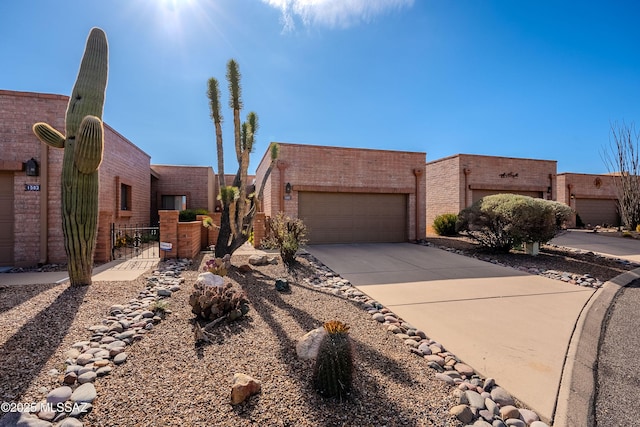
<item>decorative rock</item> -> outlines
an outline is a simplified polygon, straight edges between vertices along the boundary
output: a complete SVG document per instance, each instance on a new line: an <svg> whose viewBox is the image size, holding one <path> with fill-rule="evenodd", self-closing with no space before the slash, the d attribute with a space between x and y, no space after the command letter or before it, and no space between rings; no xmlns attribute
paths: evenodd
<svg viewBox="0 0 640 427"><path fill-rule="evenodd" d="M61 423L57 424L57 427L83 427L84 424L79 420L76 418L72 416L73 417L68 417L64 419Z"/></svg>
<svg viewBox="0 0 640 427"><path fill-rule="evenodd" d="M75 359L82 353L77 348L73 348L65 352L65 357L71 359Z"/></svg>
<svg viewBox="0 0 640 427"><path fill-rule="evenodd" d="M467 390L465 393L467 397L470 406L473 407L477 408L480 410L485 409L485 403L484 399L480 396L480 394L472 390Z"/></svg>
<svg viewBox="0 0 640 427"><path fill-rule="evenodd" d="M63 383L69 385L73 385L76 381L78 377L77 373L72 371L67 373L64 376Z"/></svg>
<svg viewBox="0 0 640 427"><path fill-rule="evenodd" d="M519 409L512 405L507 405L500 408L500 415L503 420L508 420L506 419L512 418L519 419L520 415Z"/></svg>
<svg viewBox="0 0 640 427"><path fill-rule="evenodd" d="M373 313L372 319L377 321L381 323L384 322L385 318L383 314L379 313L375 313L374 315Z"/></svg>
<svg viewBox="0 0 640 427"><path fill-rule="evenodd" d="M76 364L78 365L82 365L83 366L91 362L94 358L93 354L87 353L81 353L76 360Z"/></svg>
<svg viewBox="0 0 640 427"><path fill-rule="evenodd" d="M49 392L46 399L47 403L55 404L64 402L69 399L73 392L71 388L67 386L63 386L54 389Z"/></svg>
<svg viewBox="0 0 640 427"><path fill-rule="evenodd" d="M248 261L250 265L260 266L263 265L267 265L269 262L267 255L254 254L249 257Z"/></svg>
<svg viewBox="0 0 640 427"><path fill-rule="evenodd" d="M427 355L423 358L428 361L432 361L437 363L441 366L444 366L445 364L445 359L437 355Z"/></svg>
<svg viewBox="0 0 640 427"><path fill-rule="evenodd" d="M469 366L465 364L461 363L457 363L454 365L454 369L462 375L464 375L468 377L471 377L474 373L474 369Z"/></svg>
<svg viewBox="0 0 640 427"><path fill-rule="evenodd" d="M74 402L86 402L91 403L97 396L95 386L91 383L86 383L79 386L70 396L70 400Z"/></svg>
<svg viewBox="0 0 640 427"><path fill-rule="evenodd" d="M527 427L523 420L512 418L510 418L505 421L505 424L510 427Z"/></svg>
<svg viewBox="0 0 640 427"><path fill-rule="evenodd" d="M498 419L499 420L494 420L492 424L492 427L506 427L506 426L503 421Z"/></svg>
<svg viewBox="0 0 640 427"><path fill-rule="evenodd" d="M492 414L496 416L499 415L499 409L497 405L493 400L489 398L485 398L485 406Z"/></svg>
<svg viewBox="0 0 640 427"><path fill-rule="evenodd" d="M539 417L535 412L528 409L519 409L520 414L521 418L527 425L531 425L534 421L539 421Z"/></svg>
<svg viewBox="0 0 640 427"><path fill-rule="evenodd" d="M217 287L224 286L224 280L222 277L209 272L205 272L198 275L197 280L196 278L196 283L201 283L206 286L213 286Z"/></svg>
<svg viewBox="0 0 640 427"><path fill-rule="evenodd" d="M438 372L442 373L444 372L444 368L439 364L438 363L433 361L429 361L428 363L427 361L427 366L437 371Z"/></svg>
<svg viewBox="0 0 640 427"><path fill-rule="evenodd" d="M494 418L494 414L492 414L490 410L485 409L479 411L479 415L486 421L491 422Z"/></svg>
<svg viewBox="0 0 640 427"><path fill-rule="evenodd" d="M472 425L475 427L492 427L492 425L488 422L484 420L478 420Z"/></svg>
<svg viewBox="0 0 640 427"><path fill-rule="evenodd" d="M132 330L129 330L122 333L115 335L116 340L125 340L125 339L133 337L133 334L134 336L136 332Z"/></svg>
<svg viewBox="0 0 640 427"><path fill-rule="evenodd" d="M496 387L491 390L491 394L492 400L501 406L514 405L514 401L511 395L507 391L500 387Z"/></svg>
<svg viewBox="0 0 640 427"><path fill-rule="evenodd" d="M101 377L107 375L111 372L113 368L110 366L100 367L96 372L97 377Z"/></svg>
<svg viewBox="0 0 640 427"><path fill-rule="evenodd" d="M428 344L426 343L422 343L418 346L418 350L420 350L425 356L427 355L431 355L432 353L432 352ZM444 360L443 361L444 363Z"/></svg>
<svg viewBox="0 0 640 427"><path fill-rule="evenodd" d="M495 381L494 379L489 377L485 379L483 389L488 392L495 386Z"/></svg>
<svg viewBox="0 0 640 427"><path fill-rule="evenodd" d="M162 289L157 289L157 295L163 297L171 297L172 295L172 291L168 289L164 289L160 288Z"/></svg>
<svg viewBox="0 0 640 427"><path fill-rule="evenodd" d="M315 359L317 355L320 344L322 340L327 334L326 330L322 326L307 333L302 337L299 340L296 346L296 352L298 357L302 360L308 360Z"/></svg>
<svg viewBox="0 0 640 427"><path fill-rule="evenodd" d="M250 396L260 392L261 390L261 383L248 375L240 373L234 373L233 382L231 393L231 404L234 405L241 403Z"/></svg>
<svg viewBox="0 0 640 427"><path fill-rule="evenodd" d="M529 427L550 427L547 424L541 421L533 421L535 422L531 423Z"/></svg>
<svg viewBox="0 0 640 427"><path fill-rule="evenodd" d="M443 373L436 373L435 377L440 380L452 385L454 384L454 379L449 376Z"/></svg>
<svg viewBox="0 0 640 427"><path fill-rule="evenodd" d="M77 418L81 416L85 415L92 411L93 407L94 406L90 403L83 403L80 405L74 405L73 409L69 415L71 417Z"/></svg>
<svg viewBox="0 0 640 427"><path fill-rule="evenodd" d="M83 384L95 381L97 374L93 371L89 371L91 372L86 372L82 374L77 377L77 380L79 384Z"/></svg>
<svg viewBox="0 0 640 427"><path fill-rule="evenodd" d="M127 358L127 353L123 352L121 352L114 357L113 362L117 365L119 365L125 362Z"/></svg>
<svg viewBox="0 0 640 427"><path fill-rule="evenodd" d="M454 415L458 420L465 424L470 423L473 419L473 413L470 408L466 405L457 405L450 409L450 414Z"/></svg>
<svg viewBox="0 0 640 427"><path fill-rule="evenodd" d="M285 279L280 279L282 278L275 280L275 289L279 292L290 292L291 290L288 281Z"/></svg>

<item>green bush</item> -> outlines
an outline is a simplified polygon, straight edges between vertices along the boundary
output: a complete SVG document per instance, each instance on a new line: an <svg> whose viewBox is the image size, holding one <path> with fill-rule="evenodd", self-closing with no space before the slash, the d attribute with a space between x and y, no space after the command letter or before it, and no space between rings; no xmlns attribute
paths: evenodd
<svg viewBox="0 0 640 427"><path fill-rule="evenodd" d="M269 230L268 237L264 240L262 244L264 248L278 248L283 261L286 265L290 265L294 262L296 254L300 246L303 246L307 241L306 237L307 233L306 227L300 219L295 219L284 215L281 211L276 216L271 218L269 222Z"/></svg>
<svg viewBox="0 0 640 427"><path fill-rule="evenodd" d="M438 215L434 220L433 225L434 230L438 235L447 236L452 236L456 234L456 223L458 219L458 215L450 213Z"/></svg>
<svg viewBox="0 0 640 427"><path fill-rule="evenodd" d="M538 242L545 243L554 237L559 229L569 218L572 212L571 208L560 203L531 197L513 194L498 194L485 197L476 202L472 206L461 211L456 226L457 231L463 232L475 240L482 246L498 251L507 252L516 245L526 242Z"/></svg>
<svg viewBox="0 0 640 427"><path fill-rule="evenodd" d="M196 221L196 216L199 215L207 215L209 214L207 209L186 209L179 212L179 221L182 222L189 222Z"/></svg>

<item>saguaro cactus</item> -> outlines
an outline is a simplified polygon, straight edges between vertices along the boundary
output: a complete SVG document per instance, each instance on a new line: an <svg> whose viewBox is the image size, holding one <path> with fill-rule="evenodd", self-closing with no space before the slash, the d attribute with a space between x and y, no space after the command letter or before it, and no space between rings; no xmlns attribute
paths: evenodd
<svg viewBox="0 0 640 427"><path fill-rule="evenodd" d="M46 123L36 123L33 127L33 131L42 142L56 148L64 148L61 185L63 230L65 249L68 260L69 277L72 285L90 285L91 281L93 258L97 233L99 184L98 169L102 161L104 145L104 132L102 118L108 72L108 44L104 31L94 27L89 34L79 71L67 108L65 122L66 136Z"/></svg>

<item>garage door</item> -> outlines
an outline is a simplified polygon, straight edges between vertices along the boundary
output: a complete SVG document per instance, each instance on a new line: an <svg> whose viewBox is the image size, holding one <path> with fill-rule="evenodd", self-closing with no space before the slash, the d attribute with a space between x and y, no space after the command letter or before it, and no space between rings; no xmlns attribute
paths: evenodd
<svg viewBox="0 0 640 427"><path fill-rule="evenodd" d="M575 200L576 211L585 225L589 224L593 226L606 224L618 226L620 222L617 207L617 201L614 199L591 199L581 198Z"/></svg>
<svg viewBox="0 0 640 427"><path fill-rule="evenodd" d="M13 177L13 173L0 173L0 266L5 266L12 265L13 261L14 232L13 227L13 208L14 204Z"/></svg>
<svg viewBox="0 0 640 427"><path fill-rule="evenodd" d="M310 192L299 192L299 209L298 214L309 230L309 244L346 243L390 242L403 242L407 240L407 199L405 194L336 193Z"/></svg>
<svg viewBox="0 0 640 427"><path fill-rule="evenodd" d="M472 195L474 203L482 198L486 196L497 194L517 194L537 198L542 198L542 192L536 191L518 191L496 190L472 190Z"/></svg>

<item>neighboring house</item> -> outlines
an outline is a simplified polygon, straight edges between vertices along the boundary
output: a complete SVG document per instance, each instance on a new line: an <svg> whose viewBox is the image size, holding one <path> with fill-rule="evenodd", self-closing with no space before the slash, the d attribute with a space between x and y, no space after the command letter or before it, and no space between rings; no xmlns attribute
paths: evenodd
<svg viewBox="0 0 640 427"><path fill-rule="evenodd" d="M613 175L602 175L571 173L562 173L557 175L557 201L564 203L573 208L584 224L593 226L606 224L617 226L621 223L618 207L615 180L620 178Z"/></svg>
<svg viewBox="0 0 640 427"><path fill-rule="evenodd" d="M32 132L32 125L37 122L47 122L63 133L68 96L0 90L0 266L26 266L48 263L66 263L62 228L60 182L63 150L51 148L40 142ZM100 186L99 203L99 234L109 233L110 222L138 224L149 222L150 199L150 157L105 123L105 138L104 159L99 171ZM111 248L104 247L106 240L99 238L96 254L96 260L107 260ZM37 165L37 175L29 176L24 165L32 159Z"/></svg>
<svg viewBox="0 0 640 427"><path fill-rule="evenodd" d="M263 212L270 217L279 212L302 219L307 225L310 243L402 242L424 237L425 233L424 213L425 209L425 186L424 173L426 153L346 148L280 143L277 164L267 179L263 196ZM268 149L256 171L256 185L259 189L271 161Z"/></svg>
<svg viewBox="0 0 640 427"><path fill-rule="evenodd" d="M185 166L163 165L151 165L151 210L150 214L152 222L156 223L158 219L158 210L206 209L210 212L214 212L217 192L216 190L215 175L211 166Z"/></svg>
<svg viewBox="0 0 640 427"><path fill-rule="evenodd" d="M432 231L433 222L436 216L446 213L457 213L487 195L502 193L508 193L519 194L551 200L555 199L557 161L462 154L452 156L426 163L426 190L427 194L426 209L426 221L428 229Z"/></svg>

